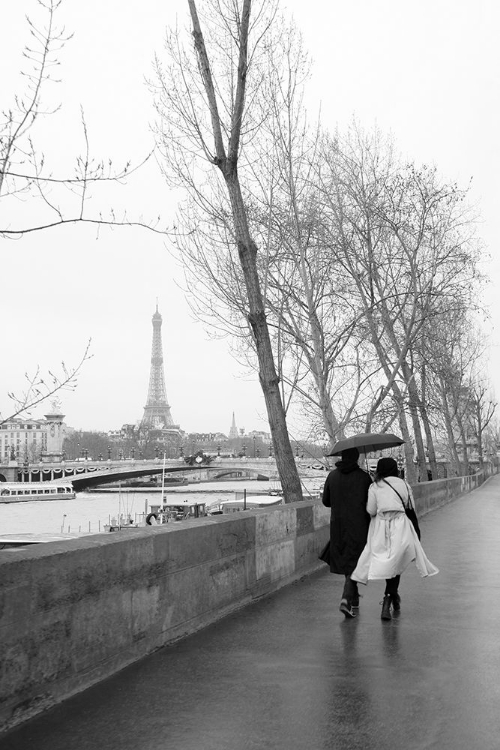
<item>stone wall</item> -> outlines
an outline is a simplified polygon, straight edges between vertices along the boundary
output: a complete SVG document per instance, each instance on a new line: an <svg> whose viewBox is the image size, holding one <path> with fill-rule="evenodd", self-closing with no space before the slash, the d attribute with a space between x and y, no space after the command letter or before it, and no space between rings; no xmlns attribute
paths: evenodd
<svg viewBox="0 0 500 750"><path fill-rule="evenodd" d="M154 527L118 532L0 552L0 728L7 729L100 680L158 648L196 630L263 595L269 593L324 564L318 562L318 552L328 537L329 511L316 501L302 503Z"/></svg>
<svg viewBox="0 0 500 750"><path fill-rule="evenodd" d="M417 513L420 516L445 504L478 487L484 482L488 475L488 471L482 471L473 475L436 480L431 482L420 483L412 487Z"/></svg>
<svg viewBox="0 0 500 750"><path fill-rule="evenodd" d="M330 511L314 500L299 503L173 524L85 537L80 539L0 552L0 731L21 722L115 672L160 647L197 630L261 596L265 595L324 565L318 561L318 553L328 538ZM482 474L469 477L423 483L414 488L417 511L420 516L476 487L484 480Z"/></svg>

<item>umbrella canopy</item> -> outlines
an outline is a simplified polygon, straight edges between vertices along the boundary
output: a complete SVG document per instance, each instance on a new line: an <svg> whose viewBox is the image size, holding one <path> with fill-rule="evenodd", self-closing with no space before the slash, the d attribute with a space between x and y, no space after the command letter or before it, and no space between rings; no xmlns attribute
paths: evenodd
<svg viewBox="0 0 500 750"><path fill-rule="evenodd" d="M343 450L356 447L360 452L367 453L401 445L406 441L391 433L361 433L339 441L334 445L332 451L328 455L333 456L341 454Z"/></svg>

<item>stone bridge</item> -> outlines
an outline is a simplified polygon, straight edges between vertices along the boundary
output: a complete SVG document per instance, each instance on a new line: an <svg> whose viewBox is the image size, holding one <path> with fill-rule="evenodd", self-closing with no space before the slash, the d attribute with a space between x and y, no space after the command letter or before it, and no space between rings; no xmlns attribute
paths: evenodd
<svg viewBox="0 0 500 750"><path fill-rule="evenodd" d="M122 480L163 474L163 460L157 459L146 461L128 459L109 461L69 461L57 463L40 463L26 467L14 461L0 467L0 481L15 481L28 482L70 480L77 491L107 483L113 483ZM178 459L168 459L165 463L165 475L173 475L179 473L190 474L203 479L213 479L238 475L266 479L278 479L275 458L225 458L217 457L210 464L190 465Z"/></svg>

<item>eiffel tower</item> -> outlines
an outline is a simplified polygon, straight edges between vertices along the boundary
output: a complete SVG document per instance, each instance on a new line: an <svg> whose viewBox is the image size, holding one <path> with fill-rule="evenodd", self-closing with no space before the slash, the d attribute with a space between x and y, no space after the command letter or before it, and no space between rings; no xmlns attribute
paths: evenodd
<svg viewBox="0 0 500 750"><path fill-rule="evenodd" d="M179 425L174 424L166 394L163 364L163 355L161 331L162 317L158 310L158 304L156 310L152 317L153 332L151 365L147 403L145 407L141 424L141 428L146 428L154 430L166 430L173 433L179 433Z"/></svg>

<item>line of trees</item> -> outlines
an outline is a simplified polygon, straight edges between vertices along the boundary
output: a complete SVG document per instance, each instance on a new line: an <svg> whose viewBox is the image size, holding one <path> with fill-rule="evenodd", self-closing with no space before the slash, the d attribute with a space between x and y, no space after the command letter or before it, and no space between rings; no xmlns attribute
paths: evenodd
<svg viewBox="0 0 500 750"><path fill-rule="evenodd" d="M156 77L152 85L159 117L157 135L167 180L184 189L186 197L180 213L176 252L184 267L186 286L194 312L211 327L231 337L235 355L259 372L277 451L289 452L278 423L291 404L299 402L310 423L332 443L352 432L398 429L403 437L408 480L427 479L427 466L437 476L437 444L459 474L467 473L472 438L483 461L485 433L496 409L483 374L482 358L487 344L477 325L483 283L478 262L483 249L475 231L476 218L468 205L468 190L440 178L436 168L402 159L392 141L377 130L367 131L354 120L343 134L309 119L303 102L310 66L297 28L279 13L277 3L223 0L188 0L192 23L192 45L177 31L168 34L166 62L156 59Z"/></svg>
<svg viewBox="0 0 500 750"><path fill-rule="evenodd" d="M342 134L309 117L303 102L311 66L297 28L279 12L279 0L186 0L192 30L189 42L179 29L168 33L165 60L156 57L152 87L158 114L156 136L166 178L186 194L177 222L176 250L184 266L188 293L194 312L214 330L230 336L235 355L259 372L280 477L288 502L302 497L286 420L290 406L299 404L310 426L311 439L326 434L329 443L355 431L399 429L405 441L407 475L410 481L437 473L436 444L443 444L456 473L468 472L468 452L473 438L481 460L494 446L492 432L495 405L483 373L486 342L478 326L482 283L478 261L483 250L475 232L475 217L468 206L468 190L442 179L435 168L401 159L392 141L376 130L368 131L355 122ZM47 217L15 227L9 223L0 226L0 236L7 238L68 222L135 223L85 214L90 184L120 180L131 172L128 164L118 172L91 157L83 118L84 154L76 159L73 176L53 177L33 141L34 125L46 113L41 97L68 36L53 23L61 0L38 0L48 22L41 30L32 24L33 47L25 50L29 65L26 89L4 113L0 126L0 196L4 206L19 196L37 197ZM44 389L37 374L16 404L19 413L73 379L80 366ZM66 212L66 202L54 196L59 188L76 197L77 208Z"/></svg>

